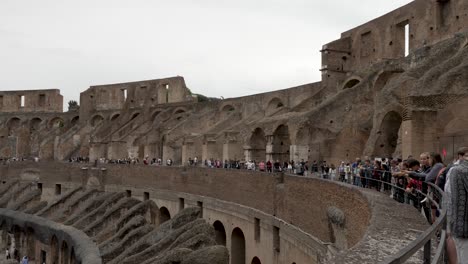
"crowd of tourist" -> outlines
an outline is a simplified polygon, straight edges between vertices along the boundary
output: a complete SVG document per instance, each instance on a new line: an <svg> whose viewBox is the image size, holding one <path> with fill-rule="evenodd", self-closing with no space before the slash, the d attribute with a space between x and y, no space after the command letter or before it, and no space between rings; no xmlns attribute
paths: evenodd
<svg viewBox="0 0 468 264"><path fill-rule="evenodd" d="M337 167L333 164L328 165L326 161L314 161L309 165L308 161L301 160L300 162L288 161L284 162L276 161L257 162L253 161L242 162L237 160L222 162L216 159L207 159L202 164L209 168L242 169L264 172L282 172L305 176L314 176L335 181L339 181L364 188L374 189L379 192L385 192L398 202L411 204L424 214L429 224L433 224L440 215L439 208L445 208L447 212L449 225L448 229L447 248L449 263L468 263L468 147L463 147L458 150L456 159L448 164L444 163L442 157L439 153L433 153L425 152L420 154L419 159L409 156L406 160L387 158L357 158L353 163L342 161ZM200 166L196 158L188 161L188 166ZM435 186L446 193L445 201L441 201L442 195Z"/></svg>
<svg viewBox="0 0 468 264"><path fill-rule="evenodd" d="M209 168L240 169L270 173L281 172L303 176L316 177L350 184L364 188L373 189L379 192L385 192L398 202L411 204L425 215L428 222L432 225L440 215L440 206L436 206L436 203L443 206L447 211L449 227L448 232L447 247L450 263L468 263L468 221L468 147L463 147L458 150L456 159L448 164L444 163L441 154L425 152L420 154L419 159L409 156L406 160L387 158L357 158L352 162L342 161L336 166L325 161L313 161L312 163L302 160L298 162L292 161L253 161L206 159L202 161L197 157L189 158L184 165L197 167L201 166ZM172 158L164 161L160 158L150 158L146 156L142 161L143 165L163 166L174 166ZM94 163L127 164L139 164L140 160L136 158L110 159L101 158ZM89 163L89 157L70 158L68 162ZM1 162L5 163L21 161L26 159L10 158L0 158ZM439 187L447 195L442 202L442 195L433 185ZM458 259L466 262L452 261Z"/></svg>

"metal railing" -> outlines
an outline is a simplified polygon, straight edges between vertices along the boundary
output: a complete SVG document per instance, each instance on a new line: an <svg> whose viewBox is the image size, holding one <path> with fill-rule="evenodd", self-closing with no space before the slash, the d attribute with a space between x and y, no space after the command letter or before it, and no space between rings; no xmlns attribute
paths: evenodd
<svg viewBox="0 0 468 264"><path fill-rule="evenodd" d="M417 238L395 254L386 258L381 264L397 264L404 263L412 257L421 249L423 249L423 256L422 263L427 264L447 263L445 247L446 247L446 237L447 213L446 208L442 208L442 202L446 197L444 192L436 185L432 183L422 183L422 190L416 189L412 192L407 192L405 184L398 186L389 181L392 177L390 172L386 171L379 171L387 174L387 181L370 177L362 177L359 175L349 174L348 178L341 181L363 188L375 189L376 191L383 192L387 194L393 194L393 198L401 203L411 204L419 210L423 209L427 219L431 226L422 232ZM434 248L432 244L433 240L435 243L435 253L432 252ZM337 172L337 180L341 180Z"/></svg>

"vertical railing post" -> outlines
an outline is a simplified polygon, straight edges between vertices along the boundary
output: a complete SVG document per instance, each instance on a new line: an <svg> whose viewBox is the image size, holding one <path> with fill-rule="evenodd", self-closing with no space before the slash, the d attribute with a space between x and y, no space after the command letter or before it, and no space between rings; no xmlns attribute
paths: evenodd
<svg viewBox="0 0 468 264"><path fill-rule="evenodd" d="M431 240L428 240L424 246L424 262L422 263L426 264L430 264L431 262Z"/></svg>

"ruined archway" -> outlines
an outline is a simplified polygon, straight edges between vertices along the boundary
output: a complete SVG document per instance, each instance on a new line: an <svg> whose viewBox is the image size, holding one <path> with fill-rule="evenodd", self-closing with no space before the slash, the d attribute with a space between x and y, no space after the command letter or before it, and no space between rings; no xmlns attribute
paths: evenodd
<svg viewBox="0 0 468 264"><path fill-rule="evenodd" d="M400 114L394 111L391 111L385 115L380 126L377 137L376 143L374 149L374 156L379 157L392 157L394 153L397 148L398 143L398 139L400 136L400 129L402 121L402 118Z"/></svg>
<svg viewBox="0 0 468 264"><path fill-rule="evenodd" d="M38 117L34 117L36 118L31 119L30 124L30 130L31 132L38 131L40 128L41 122L42 124L42 119Z"/></svg>
<svg viewBox="0 0 468 264"><path fill-rule="evenodd" d="M183 113L185 113L185 110L183 109L179 109L175 111L174 112L175 115Z"/></svg>
<svg viewBox="0 0 468 264"><path fill-rule="evenodd" d="M121 116L119 115L121 114L117 113L113 115L112 115L110 119L110 121L114 121L119 117Z"/></svg>
<svg viewBox="0 0 468 264"><path fill-rule="evenodd" d="M104 119L103 116L99 115L94 115L96 116L93 116L90 122L91 126L95 127L101 123L102 123Z"/></svg>
<svg viewBox="0 0 468 264"><path fill-rule="evenodd" d="M50 246L50 256L51 264L59 264L59 243L57 238L54 234L51 239Z"/></svg>
<svg viewBox="0 0 468 264"><path fill-rule="evenodd" d="M72 126L76 126L74 125L78 124L79 120L79 116L76 116L72 118L70 123L71 123Z"/></svg>
<svg viewBox="0 0 468 264"><path fill-rule="evenodd" d="M291 160L290 159L290 148L291 144L288 126L286 125L280 125L275 131L273 134L272 151L272 159L275 161L279 160L278 161L282 162Z"/></svg>
<svg viewBox="0 0 468 264"><path fill-rule="evenodd" d="M151 117L154 122L162 112L162 110L157 110L153 112Z"/></svg>
<svg viewBox="0 0 468 264"><path fill-rule="evenodd" d="M64 121L61 117L55 117L53 118L49 121L48 126L51 129L60 128L64 126L65 122Z"/></svg>
<svg viewBox="0 0 468 264"><path fill-rule="evenodd" d="M165 207L161 207L159 210L159 224L161 224L171 219L171 216L169 210Z"/></svg>
<svg viewBox="0 0 468 264"><path fill-rule="evenodd" d="M221 119L225 119L229 117L231 114L235 112L235 110L234 106L233 106L229 104L224 106L223 106L221 110L221 116L220 114Z"/></svg>
<svg viewBox="0 0 468 264"><path fill-rule="evenodd" d="M387 84L392 79L397 76L401 74L401 73L404 70L401 70L401 72L392 71L387 71L383 72L379 75L374 83L373 90L373 92L374 94L380 92Z"/></svg>
<svg viewBox="0 0 468 264"><path fill-rule="evenodd" d="M68 245L65 240L64 242L63 240L61 250L61 264L69 264L69 252Z"/></svg>
<svg viewBox="0 0 468 264"><path fill-rule="evenodd" d="M12 118L7 121L7 128L11 131L16 129L20 127L21 125L21 119L17 117L14 117Z"/></svg>
<svg viewBox="0 0 468 264"><path fill-rule="evenodd" d="M217 220L213 224L213 226L215 230L215 239L218 245L221 245L226 246L226 232L224 226L221 222Z"/></svg>
<svg viewBox="0 0 468 264"><path fill-rule="evenodd" d="M250 159L253 160L257 161L261 161L265 160L266 154L266 144L267 144L265 135L264 131L260 128L256 128L253 133L251 137L249 142L250 148Z"/></svg>
<svg viewBox="0 0 468 264"><path fill-rule="evenodd" d="M240 228L236 227L233 231L232 233L231 240L231 264L245 264L246 262L246 257L245 238L244 234Z"/></svg>
<svg viewBox="0 0 468 264"><path fill-rule="evenodd" d="M347 89L352 88L357 85L362 81L358 80L360 79L354 78L352 79L351 79L345 82L343 86L343 89Z"/></svg>
<svg viewBox="0 0 468 264"><path fill-rule="evenodd" d="M284 106L284 104L281 99L280 99L276 97L272 99L271 99L268 104L266 108L265 113L268 116L274 114L281 110Z"/></svg>
<svg viewBox="0 0 468 264"><path fill-rule="evenodd" d="M252 260L251 264L261 264L261 262L259 258L258 257L254 257Z"/></svg>

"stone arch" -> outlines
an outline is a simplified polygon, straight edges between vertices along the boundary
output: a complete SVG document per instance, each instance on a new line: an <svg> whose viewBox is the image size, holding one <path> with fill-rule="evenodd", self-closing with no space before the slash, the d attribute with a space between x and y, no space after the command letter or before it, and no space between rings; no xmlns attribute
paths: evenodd
<svg viewBox="0 0 468 264"><path fill-rule="evenodd" d="M381 91L390 80L400 75L403 70L399 71L385 71L381 72L375 80L374 84L373 85L373 93L377 93Z"/></svg>
<svg viewBox="0 0 468 264"><path fill-rule="evenodd" d="M277 159L281 162L288 161L290 160L290 150L291 142L289 133L289 129L287 125L282 124L277 127L273 134L272 151L272 159L276 161Z"/></svg>
<svg viewBox="0 0 468 264"><path fill-rule="evenodd" d="M374 156L379 157L392 157L397 148L398 143L398 139L400 136L400 129L402 122L402 117L399 113L394 111L389 111L384 117L381 122L379 131L377 131L377 135L378 134L374 149Z"/></svg>
<svg viewBox="0 0 468 264"><path fill-rule="evenodd" d="M218 220L213 223L213 226L215 230L215 239L218 245L221 245L226 246L226 233L225 228L221 221Z"/></svg>
<svg viewBox="0 0 468 264"><path fill-rule="evenodd" d="M229 104L225 105L220 109L220 118L221 120L226 119L232 114L234 113L236 109L235 108L233 105Z"/></svg>
<svg viewBox="0 0 468 264"><path fill-rule="evenodd" d="M40 128L40 126L43 120L41 118L37 117L36 117L32 119L31 118L30 125L30 131L38 131Z"/></svg>
<svg viewBox="0 0 468 264"><path fill-rule="evenodd" d="M350 78L343 83L343 85L342 89L347 89L352 88L357 85L362 81L361 78L357 77L353 77L351 78Z"/></svg>
<svg viewBox="0 0 468 264"><path fill-rule="evenodd" d="M138 112L134 112L136 113L133 113L130 120L133 120L139 116L141 114Z"/></svg>
<svg viewBox="0 0 468 264"><path fill-rule="evenodd" d="M51 239L50 246L50 258L51 264L59 264L59 243L57 238L54 234Z"/></svg>
<svg viewBox="0 0 468 264"><path fill-rule="evenodd" d="M231 264L245 264L246 262L246 255L245 238L244 234L240 228L236 227L233 231L232 233L231 240Z"/></svg>
<svg viewBox="0 0 468 264"><path fill-rule="evenodd" d="M153 112L151 116L151 118L154 122L155 119L159 117L159 116L163 111L162 109L158 109L154 111Z"/></svg>
<svg viewBox="0 0 468 264"><path fill-rule="evenodd" d="M152 225L156 225L158 220L159 210L155 202L151 200L149 200L147 210L145 216L147 223L151 224Z"/></svg>
<svg viewBox="0 0 468 264"><path fill-rule="evenodd" d="M95 127L101 123L102 121L103 123L104 117L101 115L97 114L92 117L90 122L91 126Z"/></svg>
<svg viewBox="0 0 468 264"><path fill-rule="evenodd" d="M7 122L7 128L10 130L14 130L20 127L21 125L21 121L23 121L19 118L17 117L14 117L10 118Z"/></svg>
<svg viewBox="0 0 468 264"><path fill-rule="evenodd" d="M159 224L161 224L171 219L171 216L169 210L165 207L160 207L159 212Z"/></svg>
<svg viewBox="0 0 468 264"><path fill-rule="evenodd" d="M48 128L51 129L63 127L65 123L63 118L59 117L55 117L51 119L50 119L48 123Z"/></svg>
<svg viewBox="0 0 468 264"><path fill-rule="evenodd" d="M252 260L251 263L252 264L261 264L261 262L259 258L255 256Z"/></svg>
<svg viewBox="0 0 468 264"><path fill-rule="evenodd" d="M74 125L78 124L79 120L79 116L76 116L72 118L70 122L72 126L76 126Z"/></svg>
<svg viewBox="0 0 468 264"><path fill-rule="evenodd" d="M266 156L266 145L267 143L264 131L260 128L256 128L253 132L251 136L249 142L250 150L250 158L251 160L260 161L264 160Z"/></svg>
<svg viewBox="0 0 468 264"><path fill-rule="evenodd" d="M64 241L62 242L61 251L61 255L60 260L61 258L61 264L69 264L69 250L68 245L66 241Z"/></svg>
<svg viewBox="0 0 468 264"><path fill-rule="evenodd" d="M271 99L267 105L265 112L266 115L271 115L275 113L280 109L284 107L284 104L282 100L277 97L273 97L275 98Z"/></svg>
<svg viewBox="0 0 468 264"><path fill-rule="evenodd" d="M173 113L174 115L181 114L186 112L186 109L182 108L178 108L174 110Z"/></svg>
<svg viewBox="0 0 468 264"><path fill-rule="evenodd" d="M114 114L110 117L110 121L115 121L119 116L120 118L120 113L116 113Z"/></svg>

